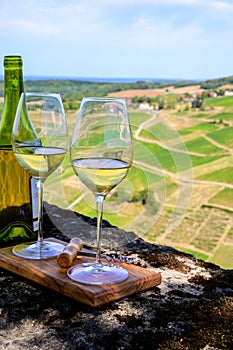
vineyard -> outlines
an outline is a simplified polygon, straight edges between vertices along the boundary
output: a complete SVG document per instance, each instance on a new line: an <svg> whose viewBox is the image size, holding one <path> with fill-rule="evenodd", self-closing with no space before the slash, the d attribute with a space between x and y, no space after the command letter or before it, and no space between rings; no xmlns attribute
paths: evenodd
<svg viewBox="0 0 233 350"><path fill-rule="evenodd" d="M221 98L211 99L211 107L201 112L197 110L181 111L141 111L137 109L129 109L129 113L135 145L134 165L123 183L110 193L106 200L104 219L128 231L132 231L147 240L155 243L169 245L226 268L233 268L233 169L232 146L231 138L233 121L233 108L224 96L221 104ZM47 200L91 217L95 217L95 208L93 195L89 192L79 183L70 166L69 157L67 157L62 173L56 174L48 180L46 187L46 194ZM68 119L71 132L75 114L70 113ZM61 178L61 191L57 192L57 181Z"/></svg>
<svg viewBox="0 0 233 350"><path fill-rule="evenodd" d="M232 155L233 143L233 96L206 97L201 108L195 108L186 100L180 100L179 95L190 96L196 92L206 95L206 91L199 86L185 84L177 87L153 85L129 85L135 90L126 90L128 86L70 81L61 82L55 80L51 81L26 82L27 89L46 91L52 88L61 94L64 102L70 137L82 95L126 97L135 148L134 163L126 179L106 197L104 219L125 230L134 232L148 241L171 246L192 254L199 258L215 263L225 268L233 268L233 159ZM48 178L45 187L45 200L60 207L69 209L91 217L95 217L95 205L93 195L83 186L79 182L70 164L69 154L61 167ZM165 108L158 110L141 110L139 103L129 101L140 92L140 100L146 99L156 106L162 95L171 102L164 103ZM0 101L0 110L3 102Z"/></svg>

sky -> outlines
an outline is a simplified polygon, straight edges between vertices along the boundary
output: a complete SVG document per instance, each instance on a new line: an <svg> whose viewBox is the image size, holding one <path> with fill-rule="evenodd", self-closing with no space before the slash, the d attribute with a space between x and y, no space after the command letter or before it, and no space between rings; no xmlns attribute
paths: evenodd
<svg viewBox="0 0 233 350"><path fill-rule="evenodd" d="M55 0L0 0L0 59L9 54L23 55L24 64L24 76L75 77L91 77L104 78L108 77L123 78L135 78L190 79L201 80L218 78L233 75L233 1L228 0Z"/></svg>

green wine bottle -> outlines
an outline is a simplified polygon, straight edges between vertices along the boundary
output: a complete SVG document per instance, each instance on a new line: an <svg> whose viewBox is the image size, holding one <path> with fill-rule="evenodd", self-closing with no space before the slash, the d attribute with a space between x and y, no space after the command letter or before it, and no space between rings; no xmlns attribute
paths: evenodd
<svg viewBox="0 0 233 350"><path fill-rule="evenodd" d="M0 122L0 247L17 243L23 241L34 240L36 236L33 225L36 220L36 207L32 204L37 202L34 195L35 191L35 186L27 171L18 164L13 152L11 142L11 135L17 107L21 94L24 89L22 68L23 64L21 56L4 56L4 104L3 111ZM33 215L33 209L35 209L35 213Z"/></svg>

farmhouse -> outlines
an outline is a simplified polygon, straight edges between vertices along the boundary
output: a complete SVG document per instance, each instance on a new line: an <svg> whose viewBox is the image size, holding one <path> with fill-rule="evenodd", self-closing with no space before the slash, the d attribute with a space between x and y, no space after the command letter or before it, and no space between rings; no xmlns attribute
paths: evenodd
<svg viewBox="0 0 233 350"><path fill-rule="evenodd" d="M153 106L149 105L146 101L142 101L144 102L140 103L139 108L141 110L153 110Z"/></svg>

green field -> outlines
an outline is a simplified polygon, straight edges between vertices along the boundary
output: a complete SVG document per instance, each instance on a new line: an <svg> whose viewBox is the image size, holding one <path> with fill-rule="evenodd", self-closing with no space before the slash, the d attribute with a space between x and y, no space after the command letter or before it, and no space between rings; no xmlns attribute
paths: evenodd
<svg viewBox="0 0 233 350"><path fill-rule="evenodd" d="M233 240L233 226L228 232L227 238L228 237Z"/></svg>
<svg viewBox="0 0 233 350"><path fill-rule="evenodd" d="M193 168L194 167L195 167L206 164L208 167L208 163L214 162L216 160L223 158L222 156L207 156L203 157L197 156L191 154L190 156Z"/></svg>
<svg viewBox="0 0 233 350"><path fill-rule="evenodd" d="M198 137L193 140L186 142L186 145L189 151L192 152L196 152L208 155L219 154L226 153L221 148L217 147L204 139L205 138L199 137Z"/></svg>
<svg viewBox="0 0 233 350"><path fill-rule="evenodd" d="M229 184L233 184L233 167L228 167L212 172L211 172L202 176L198 177L199 180L211 181L215 182L219 182Z"/></svg>
<svg viewBox="0 0 233 350"><path fill-rule="evenodd" d="M205 104L208 106L211 106L218 107L218 106L226 108L232 108L233 104L233 96L223 96L221 97L209 98L205 100Z"/></svg>
<svg viewBox="0 0 233 350"><path fill-rule="evenodd" d="M185 252L189 254L193 255L198 259L200 259L206 261L208 259L208 255L198 252L198 250L196 250L186 249ZM179 250L182 250L182 247L178 246L174 247Z"/></svg>
<svg viewBox="0 0 233 350"><path fill-rule="evenodd" d="M226 127L226 128L215 131L216 132L208 133L207 136L208 136L218 143L226 146L230 148L232 148L233 146L233 136L232 138L233 132L233 127Z"/></svg>
<svg viewBox="0 0 233 350"><path fill-rule="evenodd" d="M131 125L131 127L136 127L136 128L141 124L151 118L151 115L147 113L143 112L131 112L129 113L128 113Z"/></svg>
<svg viewBox="0 0 233 350"><path fill-rule="evenodd" d="M184 132L188 132L203 131L213 131L219 128L216 124L212 123L208 123L204 122L203 123L197 124L191 127L182 129L181 132L182 135Z"/></svg>
<svg viewBox="0 0 233 350"><path fill-rule="evenodd" d="M233 247L233 245L221 244L219 248L216 253L215 253L211 259L211 262L215 263L219 265L224 268L229 269L227 268L232 268Z"/></svg>
<svg viewBox="0 0 233 350"><path fill-rule="evenodd" d="M195 119L198 118L202 119L203 118L209 118L209 113L200 113L198 112L193 115L193 116Z"/></svg>
<svg viewBox="0 0 233 350"><path fill-rule="evenodd" d="M210 203L227 207L232 208L233 211L233 189L231 188L225 188L217 193L216 195L209 199L209 203Z"/></svg>
<svg viewBox="0 0 233 350"><path fill-rule="evenodd" d="M233 113L231 112L221 112L223 113L218 113L210 116L211 119L222 121L233 121Z"/></svg>
<svg viewBox="0 0 233 350"><path fill-rule="evenodd" d="M172 124L166 117L166 113L161 113L159 118L154 118L151 114L129 108L129 114L132 125L135 149L134 164L127 177L122 183L106 197L104 219L128 231L132 231L149 241L172 246L194 255L198 258L214 262L224 267L233 268L233 262L228 258L232 254L233 238L233 188L228 187L233 185L233 159L232 155L233 139L233 126L217 122L222 117L230 123L230 110L233 99L229 98L209 99L208 103L212 106L210 110L204 112L196 111L182 113L183 127ZM92 217L96 216L95 209L94 196L79 184L70 164L68 155L63 166L62 182L67 204L74 210L85 215ZM62 175L58 172L51 176L46 184L46 194L50 202L58 205L58 197L56 185ZM197 176L193 180L190 172L200 168ZM222 112L215 113L214 106L222 107ZM172 231L168 229L174 222L174 227ZM172 118L172 122L176 124L176 119ZM179 179L184 175L184 182ZM61 202L65 208L65 201ZM137 136L138 127L140 131Z"/></svg>

